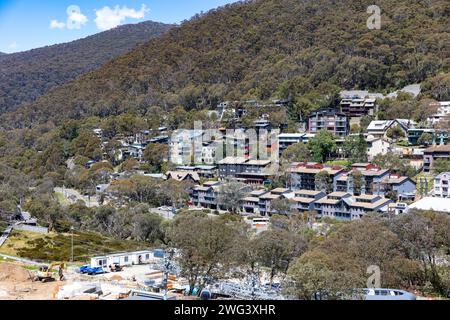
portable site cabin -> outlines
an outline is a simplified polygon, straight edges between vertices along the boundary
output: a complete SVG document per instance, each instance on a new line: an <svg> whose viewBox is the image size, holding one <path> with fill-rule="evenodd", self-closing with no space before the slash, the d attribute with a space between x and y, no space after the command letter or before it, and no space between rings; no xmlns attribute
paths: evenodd
<svg viewBox="0 0 450 320"><path fill-rule="evenodd" d="M137 252L132 252L118 253L109 255L93 257L91 259L91 267L98 267L107 268L113 264L118 264L121 266L128 266L144 264L148 263L154 258L153 251L139 251Z"/></svg>

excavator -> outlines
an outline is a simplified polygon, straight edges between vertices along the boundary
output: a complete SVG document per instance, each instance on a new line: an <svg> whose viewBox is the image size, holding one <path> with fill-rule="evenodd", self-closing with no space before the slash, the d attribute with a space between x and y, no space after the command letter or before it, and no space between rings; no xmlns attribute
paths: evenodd
<svg viewBox="0 0 450 320"><path fill-rule="evenodd" d="M53 268L58 267L58 273L59 281L63 281L64 280L64 276L63 272L66 268L66 264L63 262L52 262L50 265L46 266L40 266L39 270L34 278L34 281L48 282L57 280L54 278L53 273Z"/></svg>

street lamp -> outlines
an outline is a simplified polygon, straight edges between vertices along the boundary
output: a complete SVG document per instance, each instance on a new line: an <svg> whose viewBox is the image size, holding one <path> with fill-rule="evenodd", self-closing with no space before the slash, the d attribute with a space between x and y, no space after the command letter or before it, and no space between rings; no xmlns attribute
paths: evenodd
<svg viewBox="0 0 450 320"><path fill-rule="evenodd" d="M73 264L74 260L74 228L72 225L70 229L71 231L71 261Z"/></svg>

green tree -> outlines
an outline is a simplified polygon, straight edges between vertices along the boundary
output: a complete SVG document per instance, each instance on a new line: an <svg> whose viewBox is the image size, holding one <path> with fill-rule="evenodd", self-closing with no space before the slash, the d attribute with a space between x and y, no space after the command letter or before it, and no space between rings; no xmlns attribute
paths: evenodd
<svg viewBox="0 0 450 320"><path fill-rule="evenodd" d="M395 141L397 141L400 139L405 137L405 134L403 130L398 125L396 126L391 128L387 130L386 135L389 138Z"/></svg>
<svg viewBox="0 0 450 320"><path fill-rule="evenodd" d="M180 214L174 221L168 232L171 245L179 250L178 262L181 268L181 273L188 281L190 288L190 293L197 285L202 289L211 278L223 276L229 270L229 266L234 262L229 259L233 256L234 248L239 245L241 237L238 229L221 219L197 216L190 214Z"/></svg>
<svg viewBox="0 0 450 320"><path fill-rule="evenodd" d="M363 162L367 162L367 143L362 132L357 136L348 136L346 137L343 145L343 149L345 156L350 162L354 163Z"/></svg>
<svg viewBox="0 0 450 320"><path fill-rule="evenodd" d="M397 235L400 240L401 248L406 257L420 263L421 271L426 279L430 282L435 292L442 295L448 294L450 291L448 284L448 278L444 280L443 276L449 274L444 272L439 266L439 260L445 257L450 249L450 236L448 231L450 230L450 217L446 213L412 211L406 215L402 215L391 221L390 226L391 230Z"/></svg>
<svg viewBox="0 0 450 320"><path fill-rule="evenodd" d="M433 135L429 133L425 132L420 136L418 140L418 144L421 145L427 146L432 144L433 142Z"/></svg>
<svg viewBox="0 0 450 320"><path fill-rule="evenodd" d="M362 283L354 274L347 270L334 270L329 266L331 263L326 255L312 252L294 260L287 273L289 281L286 284L285 293L297 299L308 300L317 300L328 299L332 300L342 298L342 294L348 292L350 288L354 287L356 283Z"/></svg>
<svg viewBox="0 0 450 320"><path fill-rule="evenodd" d="M152 172L161 172L164 162L167 161L169 154L169 148L167 145L163 144L155 143L157 144L149 144L146 148L143 155L143 159L151 166Z"/></svg>
<svg viewBox="0 0 450 320"><path fill-rule="evenodd" d="M335 140L333 136L328 130L322 130L317 133L315 137L310 140L308 144L308 148L310 149L313 156L314 161L325 163L332 153L336 151L336 144Z"/></svg>
<svg viewBox="0 0 450 320"><path fill-rule="evenodd" d="M134 216L132 221L133 229L133 236L136 240L141 241L146 241L150 243L154 243L158 240L162 240L164 236L162 228L162 224L163 220L161 216L157 214L149 213L141 213Z"/></svg>
<svg viewBox="0 0 450 320"><path fill-rule="evenodd" d="M405 176L412 177L418 173L416 171L408 162L397 155L392 153L388 153L384 155L381 154L377 155L373 158L372 163L379 166L384 169L387 169Z"/></svg>
<svg viewBox="0 0 450 320"><path fill-rule="evenodd" d="M272 229L267 231L263 232L256 236L255 241L256 243L254 249L255 249L258 261L264 266L270 269L270 283L272 284L274 278L279 271L285 273L288 269L291 262L294 258L306 251L307 245L306 241L299 235L283 229Z"/></svg>
<svg viewBox="0 0 450 320"><path fill-rule="evenodd" d="M241 201L245 196L248 191L248 186L243 183L234 181L228 181L220 186L219 190L218 201L219 205L225 207L229 211L235 214L238 213L240 207Z"/></svg>
<svg viewBox="0 0 450 320"><path fill-rule="evenodd" d="M312 158L311 153L306 144L300 142L289 146L289 147L284 150L281 156L281 160L283 163L302 162L308 162L312 160Z"/></svg>
<svg viewBox="0 0 450 320"><path fill-rule="evenodd" d="M328 193L332 191L332 180L329 173L327 171L323 170L315 175L315 182L316 190L321 191Z"/></svg>
<svg viewBox="0 0 450 320"><path fill-rule="evenodd" d="M271 209L273 209L277 214L284 215L288 215L292 212L291 205L290 201L288 199L284 198L279 198L281 199L276 199L271 202Z"/></svg>
<svg viewBox="0 0 450 320"><path fill-rule="evenodd" d="M439 174L445 172L450 172L450 161L446 159L435 159L437 160L433 161L433 171L435 174Z"/></svg>
<svg viewBox="0 0 450 320"><path fill-rule="evenodd" d="M363 187L365 182L364 177L360 171L358 170L354 170L351 174L353 185L353 193L356 195L360 195L362 191L362 187Z"/></svg>

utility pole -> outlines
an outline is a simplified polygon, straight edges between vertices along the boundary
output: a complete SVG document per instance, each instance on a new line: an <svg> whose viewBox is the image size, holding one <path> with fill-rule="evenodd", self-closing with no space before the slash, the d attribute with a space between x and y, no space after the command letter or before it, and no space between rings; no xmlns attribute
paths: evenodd
<svg viewBox="0 0 450 320"><path fill-rule="evenodd" d="M71 261L73 264L74 260L74 228L72 225L70 229L71 231Z"/></svg>

